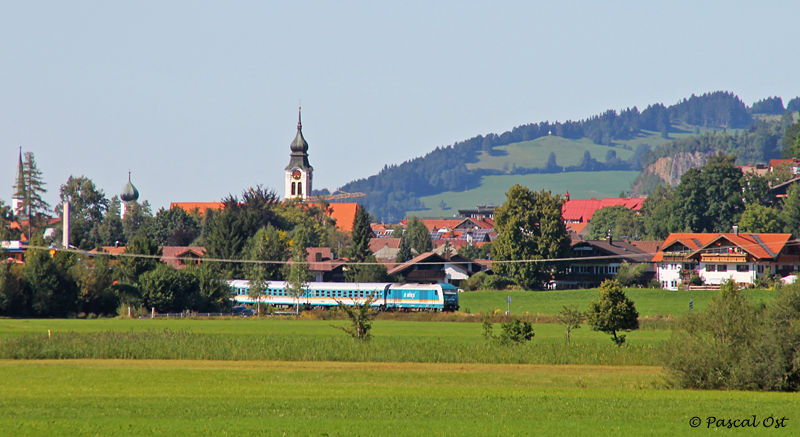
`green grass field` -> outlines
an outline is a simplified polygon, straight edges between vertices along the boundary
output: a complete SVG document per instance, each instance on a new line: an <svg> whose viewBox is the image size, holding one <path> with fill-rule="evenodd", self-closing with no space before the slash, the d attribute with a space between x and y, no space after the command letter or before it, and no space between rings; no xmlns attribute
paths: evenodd
<svg viewBox="0 0 800 437"><path fill-rule="evenodd" d="M523 185L534 191L545 190L551 190L555 194L564 194L568 189L572 199L588 199L592 197L599 199L607 197L618 198L621 191L629 191L631 182L638 176L639 172L635 171L608 171L604 172L577 172L545 174L483 176L481 187L476 189L462 192L447 192L420 198L428 209L415 211L408 211L407 215L415 215L419 217L449 217L457 214L457 209L473 208L479 204L491 204L502 205L506 199L506 192L515 184ZM446 210L441 209L439 205L442 200L446 203Z"/></svg>
<svg viewBox="0 0 800 437"><path fill-rule="evenodd" d="M347 322L341 321L299 320L263 318L194 320L102 319L87 320L79 319L0 319L0 338L31 334L46 335L49 329L54 334L72 332L78 333L159 331L185 331L193 333L238 336L264 336L268 335L287 336L344 337L344 333L330 325L344 326ZM415 322L378 320L373 323L372 335L378 339L422 338L446 341L482 341L482 323L458 322ZM564 328L560 325L552 323L535 323L534 328L537 341L563 342ZM670 332L664 330L656 331L634 331L627 335L630 343L656 343L667 338ZM572 332L572 341L587 343L608 342L608 336L592 330L585 325L581 328Z"/></svg>
<svg viewBox="0 0 800 437"><path fill-rule="evenodd" d="M564 290L533 292L529 291L491 291L465 292L459 294L461 311L477 312L507 311L507 297L511 297L511 314L557 314L564 306L579 305L582 310L587 310L589 301L597 299L597 289L586 289L584 290ZM718 291L673 291L653 289L633 289L624 289L628 297L634 302L641 317L668 316L679 316L689 313L689 301L693 300L694 311L702 311ZM751 297L754 302L770 302L777 295L777 290L744 290L744 294Z"/></svg>
<svg viewBox="0 0 800 437"><path fill-rule="evenodd" d="M659 344L671 335L666 329L628 332L628 347L615 348L607 336L584 326L572 332L573 346L564 345L564 328L557 324L535 324L536 339L525 345L505 346L483 340L481 323L376 320L372 342L357 344L331 326L346 322L284 318L229 318L225 319L0 319L0 357L13 350L26 351L32 356L63 359L0 360L0 436L121 435L413 436L640 435L686 435L696 433L733 432L737 435L797 435L800 404L796 394L668 389L667 380L655 357ZM555 314L563 305L580 304L583 309L596 295L596 289L540 292L504 291L460 293L462 308L472 305L471 312L505 310L506 296L512 296L512 313ZM680 315L688 311L688 298L694 298L696 310L703 309L714 292L678 292L626 289L642 315ZM757 416L758 428L730 429L707 423L708 418L743 419ZM769 417L788 418L783 429L765 429L761 421ZM771 301L775 291L746 291L755 300ZM697 430L689 424L695 416L701 421ZM81 356L107 359L70 359Z"/></svg>
<svg viewBox="0 0 800 437"><path fill-rule="evenodd" d="M384 363L326 363L102 360L63 360L59 361L0 361L0 434L18 436L121 435L253 436L391 436L670 435L704 434L732 430L706 428L706 417L747 418L755 414L760 421L767 416L788 417L786 429L734 429L735 435L788 435L797 432L798 397L794 394L662 390L661 369L652 367L496 365ZM697 415L704 423L697 429L690 427L689 420Z"/></svg>

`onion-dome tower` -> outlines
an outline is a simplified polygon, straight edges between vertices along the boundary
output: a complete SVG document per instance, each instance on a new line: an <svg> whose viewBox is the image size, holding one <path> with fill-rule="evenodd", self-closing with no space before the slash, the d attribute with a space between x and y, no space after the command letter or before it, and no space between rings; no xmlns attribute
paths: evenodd
<svg viewBox="0 0 800 437"><path fill-rule="evenodd" d="M285 199L296 198L307 199L312 191L312 183L313 167L310 166L308 159L308 144L304 138L302 132L301 113L299 108L297 131L296 137L292 142L290 146L291 153L289 165L285 169Z"/></svg>
<svg viewBox="0 0 800 437"><path fill-rule="evenodd" d="M135 186L131 183L130 172L127 184L123 188L120 194L120 198L122 202L122 212L121 216L124 218L126 213L129 202L136 202L139 197L139 193Z"/></svg>

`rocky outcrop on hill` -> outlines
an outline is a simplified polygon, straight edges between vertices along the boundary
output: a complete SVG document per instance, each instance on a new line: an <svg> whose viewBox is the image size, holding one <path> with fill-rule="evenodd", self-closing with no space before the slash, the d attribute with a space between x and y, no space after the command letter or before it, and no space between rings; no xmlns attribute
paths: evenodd
<svg viewBox="0 0 800 437"><path fill-rule="evenodd" d="M691 168L703 166L708 156L714 152L698 152L681 152L671 157L664 157L660 158L650 165L645 168L634 183L631 193L631 197L644 197L660 183L666 182L672 186L676 186L680 181L681 176Z"/></svg>

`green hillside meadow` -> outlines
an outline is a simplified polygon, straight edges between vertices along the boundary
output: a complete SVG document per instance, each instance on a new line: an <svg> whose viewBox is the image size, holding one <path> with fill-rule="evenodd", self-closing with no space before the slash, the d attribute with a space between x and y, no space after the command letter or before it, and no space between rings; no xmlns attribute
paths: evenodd
<svg viewBox="0 0 800 437"><path fill-rule="evenodd" d="M499 175L485 176L481 178L481 187L463 192L448 192L420 198L428 209L408 212L409 215L416 215L420 217L447 217L457 215L458 209L474 208L478 204L491 204L502 205L506 199L506 192L515 184L520 184L536 191L543 189L550 190L555 194L564 194L568 189L572 199L589 199L593 197L599 199L608 197L615 198L619 197L620 192L630 190L631 183L640 173L636 171L606 171L604 172L577 172L546 174L512 175ZM439 207L442 200L446 203L444 210Z"/></svg>
<svg viewBox="0 0 800 437"><path fill-rule="evenodd" d="M565 166L578 165L586 151L590 152L591 156L601 162L606 162L605 156L609 150L615 151L618 158L626 161L634 154L633 150L641 144L655 148L670 141L708 132L715 132L715 129L697 128L686 125L676 125L671 132L668 139L663 139L659 132L643 131L630 140L616 140L609 146L596 144L588 138L572 139L555 136L546 136L530 141L521 142L495 147L493 156L483 152L479 157L479 162L467 165L468 169L483 169L508 170L514 165L527 168L540 168L545 166L551 152L556 155L558 165ZM731 129L727 131L732 135L741 129Z"/></svg>
<svg viewBox="0 0 800 437"><path fill-rule="evenodd" d="M594 158L601 162L605 162L606 153L610 150L614 150L620 159L628 159L634 152L620 148L594 144L589 138L574 140L556 136L547 136L532 141L520 142L494 148L494 157L484 152L480 155L480 162L466 165L470 169L483 169L508 170L513 164L517 167L534 168L544 167L551 152L556 154L558 164L562 166L579 165L585 151L589 151Z"/></svg>
<svg viewBox="0 0 800 437"><path fill-rule="evenodd" d="M422 217L446 217L456 215L458 209L473 208L479 204L493 204L500 205L505 202L505 192L516 183L537 191L541 189L550 190L555 194L562 194L569 190L572 199L581 199L619 197L620 191L628 192L639 171L606 171L601 172L578 172L547 174L513 175L495 175L483 177L479 188L462 192L446 192L420 198L425 205L426 210L408 211L407 214ZM717 130L676 124L667 139L662 138L659 132L643 131L630 140L615 140L611 146L594 144L589 138L571 139L555 136L542 137L535 140L516 143L495 147L495 156L482 152L479 156L479 162L467 165L468 170L483 169L510 171L514 166L522 168L540 168L545 166L551 152L555 154L558 165L565 167L578 164L587 150L596 161L605 162L607 151L614 150L619 159L626 160L634 154L633 150L642 144L655 148L670 141ZM441 201L445 201L445 210L440 207ZM728 129L731 134L742 130Z"/></svg>

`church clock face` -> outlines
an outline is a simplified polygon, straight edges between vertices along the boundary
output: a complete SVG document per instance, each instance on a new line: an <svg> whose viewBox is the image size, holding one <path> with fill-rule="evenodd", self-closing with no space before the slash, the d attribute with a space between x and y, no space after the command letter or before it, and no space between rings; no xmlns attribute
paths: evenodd
<svg viewBox="0 0 800 437"><path fill-rule="evenodd" d="M295 180L299 180L301 177L301 172L298 170L294 170L292 173L292 178Z"/></svg>

